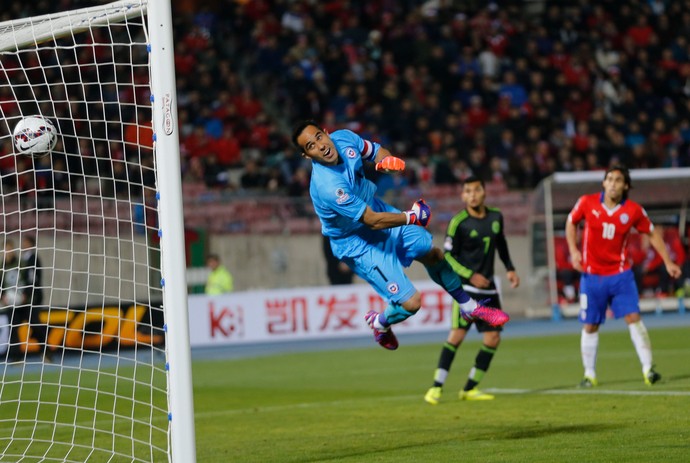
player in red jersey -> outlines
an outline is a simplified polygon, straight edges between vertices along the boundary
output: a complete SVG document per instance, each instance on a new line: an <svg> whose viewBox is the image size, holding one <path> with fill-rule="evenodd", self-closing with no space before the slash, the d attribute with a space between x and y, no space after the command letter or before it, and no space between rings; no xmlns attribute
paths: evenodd
<svg viewBox="0 0 690 463"><path fill-rule="evenodd" d="M581 339L581 353L585 373L580 387L590 387L598 385L595 368L599 337L598 333L599 325L605 322L606 310L609 305L616 318L624 318L628 326L631 338L641 362L645 383L650 385L662 378L653 368L651 345L648 333L640 315L638 291L627 255L627 239L632 228L650 236L650 243L662 258L667 271L671 277L678 278L682 271L671 259L664 244L662 235L654 226L641 206L628 198L631 181L628 169L621 166L613 166L607 170L603 183L603 192L582 196L569 214L566 225L566 236L574 269L582 272L580 287L580 320L583 324ZM585 220L581 252L577 246L577 224Z"/></svg>

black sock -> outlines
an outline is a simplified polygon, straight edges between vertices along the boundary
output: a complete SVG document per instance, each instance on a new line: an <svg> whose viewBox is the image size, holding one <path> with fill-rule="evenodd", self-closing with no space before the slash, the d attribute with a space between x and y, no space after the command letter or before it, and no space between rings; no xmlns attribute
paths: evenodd
<svg viewBox="0 0 690 463"><path fill-rule="evenodd" d="M442 387L444 383L453 361L458 347L446 342L443 346L434 379L434 387Z"/></svg>
<svg viewBox="0 0 690 463"><path fill-rule="evenodd" d="M476 357L474 366L471 370L466 384L463 390L468 391L475 388L482 379L484 375L488 370L493 357L497 349L482 345Z"/></svg>

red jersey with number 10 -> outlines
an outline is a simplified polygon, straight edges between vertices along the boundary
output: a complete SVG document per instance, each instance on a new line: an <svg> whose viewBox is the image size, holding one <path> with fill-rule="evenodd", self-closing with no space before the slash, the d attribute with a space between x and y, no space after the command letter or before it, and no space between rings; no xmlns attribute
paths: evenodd
<svg viewBox="0 0 690 463"><path fill-rule="evenodd" d="M582 196L575 205L567 219L576 226L581 220L585 220L582 248L582 265L585 272L598 275L610 275L620 273L630 268L631 264L628 258L627 247L628 236L633 227L641 233L648 234L653 230L653 225L642 206L628 199L617 205L612 209L607 208L604 203L604 192Z"/></svg>

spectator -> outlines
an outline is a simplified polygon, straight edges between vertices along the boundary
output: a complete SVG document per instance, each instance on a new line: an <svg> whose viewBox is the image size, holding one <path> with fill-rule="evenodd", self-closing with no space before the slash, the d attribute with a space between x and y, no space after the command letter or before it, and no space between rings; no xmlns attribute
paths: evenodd
<svg viewBox="0 0 690 463"><path fill-rule="evenodd" d="M681 280L676 281L671 279L666 270L662 257L653 247L649 246L646 257L642 265L643 274L654 276L656 281L655 294L664 297L675 294L676 289L685 283ZM676 227L663 227L663 240L667 251L672 261L679 265L682 268L686 260L686 252Z"/></svg>
<svg viewBox="0 0 690 463"><path fill-rule="evenodd" d="M484 128L487 124L489 120L489 113L482 105L481 96L475 95L470 98L470 106L467 111L467 117L471 135L473 135L478 131Z"/></svg>
<svg viewBox="0 0 690 463"><path fill-rule="evenodd" d="M180 150L185 157L190 158L198 157L203 158L207 155L211 148L212 139L208 136L204 127L200 125L197 125L191 134L181 141Z"/></svg>
<svg viewBox="0 0 690 463"><path fill-rule="evenodd" d="M228 125L223 128L223 131L221 137L210 142L209 151L216 153L218 164L225 169L232 167L237 167L241 165L241 147L239 142L235 136L232 126Z"/></svg>
<svg viewBox="0 0 690 463"><path fill-rule="evenodd" d="M637 24L631 27L626 31L626 35L631 38L635 46L642 48L646 47L650 44L652 35L654 34L652 27L648 24L648 20L646 16L640 15L637 20Z"/></svg>
<svg viewBox="0 0 690 463"><path fill-rule="evenodd" d="M14 357L14 353L10 351L10 341L14 334L14 326L18 321L20 317L19 312L15 317L14 308L22 303L22 295L18 292L19 276L19 263L18 250L14 241L6 238L3 259L3 265L0 274L0 354L5 354Z"/></svg>
<svg viewBox="0 0 690 463"><path fill-rule="evenodd" d="M331 248L330 239L326 236L322 236L323 251L326 262L326 271L329 282L332 285L345 285L352 284L353 280L354 274L350 267L335 257Z"/></svg>
<svg viewBox="0 0 690 463"><path fill-rule="evenodd" d="M598 46L595 52L595 57L597 64L602 71L607 71L610 73L612 69L617 69L619 74L620 69L618 66L620 62L620 55L618 51L614 49L611 40L603 40ZM599 11L603 11L600 7Z"/></svg>
<svg viewBox="0 0 690 463"><path fill-rule="evenodd" d="M505 73L503 82L499 88L499 95L509 97L512 107L520 107L526 103L527 99L527 94L525 89L521 84L517 82L514 72L509 71Z"/></svg>
<svg viewBox="0 0 690 463"><path fill-rule="evenodd" d="M46 343L48 330L46 323L42 322L40 315L46 308L43 303L43 284L42 277L43 267L37 253L36 239L29 235L24 235L22 239L19 269L19 289L22 294L22 304L16 306L13 316L13 325L17 323L27 324L26 339L20 339L20 342L28 342L30 337L37 338L42 345L41 351L45 363L52 363L52 356Z"/></svg>
<svg viewBox="0 0 690 463"><path fill-rule="evenodd" d="M579 286L579 272L574 269L572 263L567 242L564 236L555 236L555 250L556 276L559 286L559 302L573 303L576 301L577 289Z"/></svg>
<svg viewBox="0 0 690 463"><path fill-rule="evenodd" d="M220 188L228 186L229 180L228 172L223 166L218 163L218 159L216 153L211 152L205 157L203 176L204 182L208 188Z"/></svg>
<svg viewBox="0 0 690 463"><path fill-rule="evenodd" d="M207 258L206 263L211 272L209 274L205 288L205 294L210 295L218 295L233 292L233 277L226 267L221 264L219 256L216 254L210 254Z"/></svg>
<svg viewBox="0 0 690 463"><path fill-rule="evenodd" d="M310 178L307 169L303 167L298 167L294 172L287 187L287 195L290 197L306 197L308 193L309 189L309 182Z"/></svg>
<svg viewBox="0 0 690 463"><path fill-rule="evenodd" d="M240 186L244 189L259 189L265 187L267 182L266 176L261 171L258 164L255 160L250 159L246 161L244 171L240 178Z"/></svg>

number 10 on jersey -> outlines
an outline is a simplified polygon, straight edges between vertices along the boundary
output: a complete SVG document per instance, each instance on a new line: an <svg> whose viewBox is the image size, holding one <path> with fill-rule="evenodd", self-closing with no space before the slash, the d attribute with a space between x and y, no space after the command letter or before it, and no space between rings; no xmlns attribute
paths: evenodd
<svg viewBox="0 0 690 463"><path fill-rule="evenodd" d="M613 240L615 233L615 224L607 223L603 222L605 223L602 223L603 227L602 232L602 237L605 239Z"/></svg>

